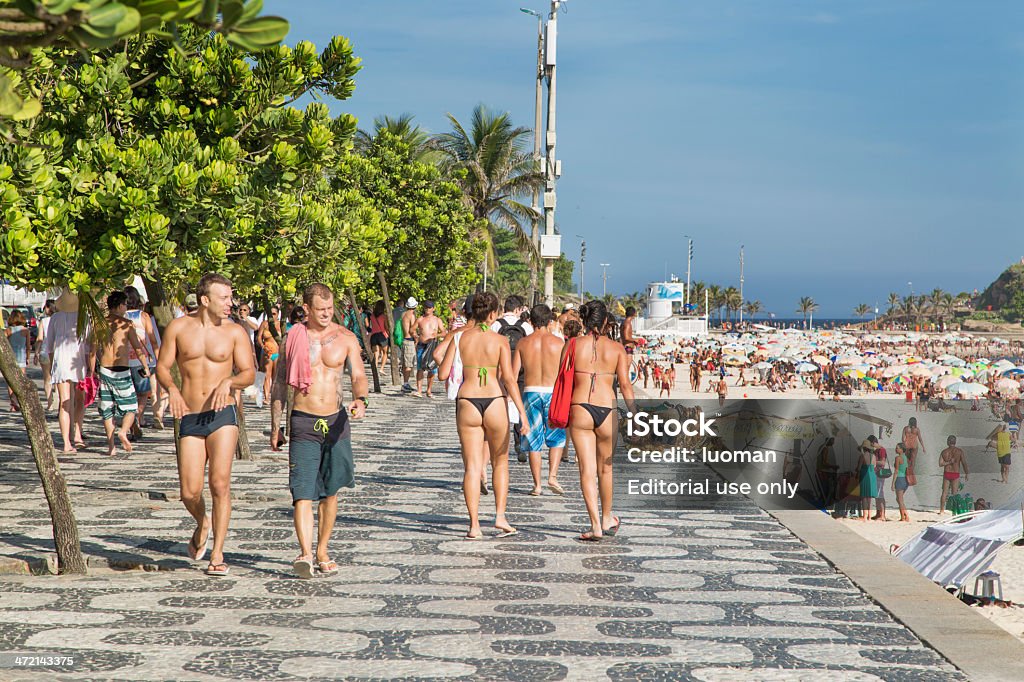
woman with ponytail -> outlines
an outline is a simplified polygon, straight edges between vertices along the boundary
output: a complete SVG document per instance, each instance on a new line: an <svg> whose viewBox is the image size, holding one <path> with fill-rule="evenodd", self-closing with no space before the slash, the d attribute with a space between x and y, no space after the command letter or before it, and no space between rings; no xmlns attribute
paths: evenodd
<svg viewBox="0 0 1024 682"><path fill-rule="evenodd" d="M623 346L605 335L611 318L604 302L592 301L582 306L580 311L584 334L575 345L575 378L569 417L569 433L576 452L582 492L592 528L580 535L578 540L591 542L598 541L605 535L616 535L620 526L620 519L612 515L613 482L612 461L617 431L615 378L630 410L635 412L634 394L628 375L629 359Z"/></svg>
<svg viewBox="0 0 1024 682"><path fill-rule="evenodd" d="M483 292L474 296L469 324L458 332L446 349L439 371L439 379L445 381L451 373L457 349L462 361L463 379L456 399L456 421L465 469L463 488L470 519L470 528L466 538L474 541L482 537L478 511L481 489L480 482L485 466L485 441L490 452L496 510L494 527L502 537L517 534L516 529L509 524L505 516L509 479L508 459L509 441L508 413L502 386L520 414L525 414L515 375L511 372L511 353L508 338L489 329L498 316L498 300L493 293ZM529 427L523 424L522 433L528 433Z"/></svg>

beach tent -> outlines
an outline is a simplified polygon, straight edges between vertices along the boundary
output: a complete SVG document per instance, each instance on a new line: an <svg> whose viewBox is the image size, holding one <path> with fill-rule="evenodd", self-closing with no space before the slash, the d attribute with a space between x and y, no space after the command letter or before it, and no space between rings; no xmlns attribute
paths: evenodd
<svg viewBox="0 0 1024 682"><path fill-rule="evenodd" d="M1001 549L1024 536L1024 488L1018 490L999 508L961 515L930 526L894 551L894 555L943 587L954 586L961 592L970 579L988 569Z"/></svg>

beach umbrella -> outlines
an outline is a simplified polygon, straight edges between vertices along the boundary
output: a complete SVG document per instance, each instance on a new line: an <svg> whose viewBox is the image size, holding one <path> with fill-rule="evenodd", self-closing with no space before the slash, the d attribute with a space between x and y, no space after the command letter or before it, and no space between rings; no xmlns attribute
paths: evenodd
<svg viewBox="0 0 1024 682"><path fill-rule="evenodd" d="M949 385L946 390L952 395L976 396L980 396L988 393L988 389L984 384L959 382Z"/></svg>
<svg viewBox="0 0 1024 682"><path fill-rule="evenodd" d="M799 373L807 373L811 372L818 371L819 367L815 364L804 362L797 364L795 370Z"/></svg>
<svg viewBox="0 0 1024 682"><path fill-rule="evenodd" d="M852 369L848 369L841 373L845 376L860 379L864 378L866 375L862 372L858 370Z"/></svg>
<svg viewBox="0 0 1024 682"><path fill-rule="evenodd" d="M996 389L1005 394L1005 393L1020 392L1020 387L1016 380L1006 378L998 380L995 384Z"/></svg>
<svg viewBox="0 0 1024 682"><path fill-rule="evenodd" d="M931 370L927 367L920 364L916 364L910 371L910 375L916 377L931 377Z"/></svg>
<svg viewBox="0 0 1024 682"><path fill-rule="evenodd" d="M723 358L723 363L730 366L741 366L747 364L747 359L744 357L734 355L730 355Z"/></svg>
<svg viewBox="0 0 1024 682"><path fill-rule="evenodd" d="M819 354L814 354L816 355L812 355L810 359L814 362L820 365L828 364L830 362L829 359Z"/></svg>
<svg viewBox="0 0 1024 682"><path fill-rule="evenodd" d="M993 364L992 367L996 369L997 371L1002 372L1010 369L1014 369L1015 365L1011 362L1005 359L1001 359Z"/></svg>
<svg viewBox="0 0 1024 682"><path fill-rule="evenodd" d="M1016 367L1000 372L1003 377L1017 376L1024 375L1024 369Z"/></svg>
<svg viewBox="0 0 1024 682"><path fill-rule="evenodd" d="M772 368L773 364L769 362L762 361L754 365L754 368L761 370L767 370Z"/></svg>
<svg viewBox="0 0 1024 682"><path fill-rule="evenodd" d="M945 389L949 386L960 382L957 377L950 375L945 376L941 377L932 383L940 388Z"/></svg>

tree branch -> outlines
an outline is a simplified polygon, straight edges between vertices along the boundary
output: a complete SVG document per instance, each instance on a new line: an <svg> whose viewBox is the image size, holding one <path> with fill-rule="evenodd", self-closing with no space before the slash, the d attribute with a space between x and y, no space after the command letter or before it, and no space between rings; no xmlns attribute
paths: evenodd
<svg viewBox="0 0 1024 682"><path fill-rule="evenodd" d="M12 69L24 69L31 65L32 59L31 54L18 57L12 57L0 51L0 65Z"/></svg>
<svg viewBox="0 0 1024 682"><path fill-rule="evenodd" d="M145 84L152 80L160 75L160 71L154 71L154 72L143 78L131 84L129 87L134 90L135 88L140 87Z"/></svg>
<svg viewBox="0 0 1024 682"><path fill-rule="evenodd" d="M10 33L22 34L27 33L41 33L46 31L48 27L44 22L38 21L12 21L4 20L4 16L0 15L0 31ZM1 42L5 38L0 38Z"/></svg>

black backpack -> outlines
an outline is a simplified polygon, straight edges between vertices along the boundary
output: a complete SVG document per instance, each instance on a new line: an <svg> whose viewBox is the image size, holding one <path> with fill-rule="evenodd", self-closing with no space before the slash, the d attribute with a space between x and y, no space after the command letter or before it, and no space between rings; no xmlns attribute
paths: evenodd
<svg viewBox="0 0 1024 682"><path fill-rule="evenodd" d="M499 328L498 333L509 338L510 351L514 352L516 348L518 341L525 337L526 333L521 320L517 320L514 324L510 324L505 318L499 318Z"/></svg>

